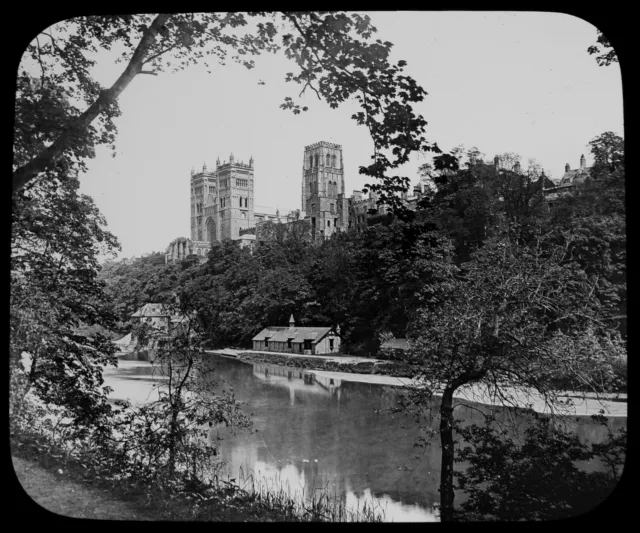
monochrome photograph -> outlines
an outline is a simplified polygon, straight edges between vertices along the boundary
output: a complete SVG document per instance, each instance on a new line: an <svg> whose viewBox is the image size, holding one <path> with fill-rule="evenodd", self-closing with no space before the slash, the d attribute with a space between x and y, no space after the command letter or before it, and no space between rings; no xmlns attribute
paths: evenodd
<svg viewBox="0 0 640 533"><path fill-rule="evenodd" d="M621 54L606 27L562 11L380 11L138 13L77 16L32 29L15 75L11 205L9 415L11 461L22 504L57 519L141 522L542 522L596 515L619 497L627 446L627 319L625 153Z"/></svg>

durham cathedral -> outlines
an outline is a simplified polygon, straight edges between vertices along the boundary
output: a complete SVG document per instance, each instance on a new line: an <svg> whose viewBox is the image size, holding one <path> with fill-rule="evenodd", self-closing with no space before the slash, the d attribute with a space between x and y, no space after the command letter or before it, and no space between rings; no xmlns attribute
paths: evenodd
<svg viewBox="0 0 640 533"><path fill-rule="evenodd" d="M364 200L361 192L355 191L351 198L346 198L342 146L322 141L305 147L304 153L302 179L301 209L283 213L267 208L260 209L255 203L254 192L254 161L252 156L247 164L235 160L232 153L228 162L216 161L215 170L209 170L205 164L199 173L192 169L190 181L191 197L191 235L189 239L183 237L176 239L168 246L165 256L167 262L182 259L189 255L206 256L211 243L230 239L240 241L242 246L250 245L260 238L260 229L269 222L293 224L300 220L306 221L310 228L310 239L318 241L351 227L356 228L364 223L368 209L377 209L374 193Z"/></svg>
<svg viewBox="0 0 640 533"><path fill-rule="evenodd" d="M377 205L377 195L371 191L365 199L361 191L354 191L350 197L346 198L342 146L322 141L305 147L302 174L301 209L282 214L277 210L262 208L254 204L254 161L251 156L248 164L235 160L232 153L228 162L217 160L215 170L209 171L205 163L201 172L191 171L190 185L191 193L191 238L180 237L169 244L165 254L165 262L180 260L190 255L200 256L204 261L212 243L231 239L240 241L241 246L251 246L257 241L270 240L274 234L268 231L274 222L279 229L290 230L303 225L305 238L319 242L335 233L348 230L360 231L371 222L387 214L387 207ZM538 180L539 190L550 209L558 197L569 194L589 177L590 171L582 155L579 169L571 170L567 162L563 177L554 181L542 173ZM402 198L409 209L416 209L418 201L424 193L421 184L413 187L413 194L403 193ZM498 173L501 159L496 155L493 165ZM520 172L518 162L516 172Z"/></svg>

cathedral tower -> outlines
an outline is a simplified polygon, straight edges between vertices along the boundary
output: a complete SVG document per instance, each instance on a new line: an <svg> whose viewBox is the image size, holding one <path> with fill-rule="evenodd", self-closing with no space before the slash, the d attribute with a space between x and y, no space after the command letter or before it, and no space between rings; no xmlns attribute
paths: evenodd
<svg viewBox="0 0 640 533"><path fill-rule="evenodd" d="M215 222L217 226L211 233L216 236L217 241L240 238L240 229L246 229L254 225L254 162L252 156L248 164L235 161L232 153L228 163L219 164L216 169L216 174L218 185L218 196L216 200L216 213Z"/></svg>
<svg viewBox="0 0 640 533"><path fill-rule="evenodd" d="M303 166L302 195L302 210L305 214L305 219L310 221L313 240L329 236L337 231L343 231L348 225L348 201L345 197L345 188L342 150L342 146L322 141L305 147Z"/></svg>
<svg viewBox="0 0 640 533"><path fill-rule="evenodd" d="M208 170L205 162L201 172L197 172L192 168L191 173L191 241L209 241L207 235L205 207L210 197L216 195L217 186L215 173Z"/></svg>

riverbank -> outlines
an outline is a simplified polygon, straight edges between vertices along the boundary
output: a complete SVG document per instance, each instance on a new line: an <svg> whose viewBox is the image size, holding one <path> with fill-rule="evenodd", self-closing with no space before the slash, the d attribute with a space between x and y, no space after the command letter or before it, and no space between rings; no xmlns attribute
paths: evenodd
<svg viewBox="0 0 640 533"><path fill-rule="evenodd" d="M340 381L348 381L400 387L405 387L418 384L409 378L412 369L405 363L347 356L324 355L308 356L275 352L261 352L225 349L209 351L212 353L235 358L248 363L267 363L303 369L319 377ZM558 414L577 416L591 416L604 411L605 416L620 417L627 417L627 393L605 393L599 394L570 391L557 391L559 401L555 408ZM550 413L550 407L540 395L532 391L519 390L512 387L501 387L501 393L510 400L507 405L520 408L530 408L539 413ZM460 388L453 397L471 403L493 406L504 405L503 401L490 391L477 385Z"/></svg>
<svg viewBox="0 0 640 533"><path fill-rule="evenodd" d="M254 485L245 490L230 482L222 482L221 487L206 489L202 487L177 491L164 490L128 481L113 482L91 473L78 462L66 456L12 443L11 459L17 479L29 498L46 510L65 517L85 519L143 521L265 522L334 521L340 519L348 521L381 521L373 512L350 515L343 512L338 518L334 513L341 508L321 495L311 502L303 502L293 499L282 489L276 490ZM33 505L17 500L21 509L34 512Z"/></svg>
<svg viewBox="0 0 640 533"><path fill-rule="evenodd" d="M36 461L12 455L12 462L17 479L28 496L37 504L46 510L65 517L106 520L123 520L142 521L155 519L134 508L129 502L117 499L105 489L98 489L73 480L62 468L54 469L47 469Z"/></svg>

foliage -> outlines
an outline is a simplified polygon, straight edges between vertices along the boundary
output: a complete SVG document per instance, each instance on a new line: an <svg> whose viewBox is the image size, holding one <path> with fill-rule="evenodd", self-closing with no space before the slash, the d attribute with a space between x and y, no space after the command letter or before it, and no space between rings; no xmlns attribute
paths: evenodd
<svg viewBox="0 0 640 533"><path fill-rule="evenodd" d="M308 495L293 494L282 486L252 477L245 479L224 479L221 468L224 463L215 446L205 447L202 431L195 424L196 419L189 415L189 410L195 407L188 398L184 417L179 418L180 445L175 455L176 463L175 474L171 477L166 446L170 435L167 421L171 419L170 402L166 394L158 401L142 406L134 406L122 401L115 408L114 415L106 426L79 426L71 422L66 410L42 403L32 392L25 395L24 373L14 372L11 379L10 414L12 454L34 458L46 467L60 468L80 482L99 487L141 509L157 520L214 521L382 521L383 511L366 505L356 510L346 510L343 502L331 498L327 492ZM247 421L237 410L237 405L230 394L223 394L215 401L215 413L225 415L237 429ZM205 386L211 391L212 382Z"/></svg>
<svg viewBox="0 0 640 533"><path fill-rule="evenodd" d="M626 454L626 428L614 435L603 417L593 416L608 429L608 439L601 443L583 443L575 433L564 429L561 421L534 414L520 443L504 429L499 429L490 417L483 426L473 425L457 428L458 435L466 444L456 452L456 461L466 464L466 468L456 473L456 484L468 497L456 512L457 520L550 520L575 516L591 510L605 500L615 487L620 477ZM598 460L607 464L608 470L585 471L578 464Z"/></svg>
<svg viewBox="0 0 640 533"><path fill-rule="evenodd" d="M426 93L411 77L404 74L405 61L392 65L388 60L392 44L372 37L376 31L367 16L337 12L288 12L278 13L253 12L249 13L196 13L81 17L61 22L38 35L28 47L19 74L20 79L16 110L20 118L22 134L38 130L42 122L49 125L45 140L22 161L14 163L12 190L17 192L40 173L66 158L84 165L83 160L93 156L96 145L107 144L114 148L115 130L114 118L119 115L118 97L138 74L156 74L168 69L176 71L200 61L210 68L212 59L222 64L229 58L251 68L254 64L250 57L265 52L282 51L299 69L288 74L285 80L302 85L301 95L309 88L333 108L354 97L364 110L352 116L355 121L369 129L375 148L372 165L361 167L360 172L381 182L369 186L380 191L381 200L401 213L405 210L393 192L407 190L408 177L388 176L388 172L407 162L411 152L439 149L425 140L426 120L413 112L412 104L423 100ZM91 54L110 49L117 50L126 68L110 88L102 88L90 75L96 63ZM307 110L289 96L280 107L298 113Z"/></svg>
<svg viewBox="0 0 640 533"><path fill-rule="evenodd" d="M598 31L597 44L590 46L587 50L590 55L601 54L595 57L599 66L608 66L614 63L618 63L618 58L609 39L600 31Z"/></svg>
<svg viewBox="0 0 640 533"><path fill-rule="evenodd" d="M106 222L89 197L77 194L78 180L67 177L62 179L50 172L49 178L39 180L13 196L10 320L11 326L10 345L11 363L16 366L24 356L29 360L28 381L45 401L68 406L78 418L94 418L108 410L103 398L101 370L103 365L113 362L114 348L108 337L100 333L82 332L80 328L96 326L111 328L115 321L98 275L98 253L108 253L118 247L115 237L105 229Z"/></svg>
<svg viewBox="0 0 640 533"><path fill-rule="evenodd" d="M119 320L124 323L129 322L130 316L146 303L169 303L175 300L175 291L180 273L179 267L172 263L165 265L164 254L157 252L138 258L128 259L122 259L118 261L106 261L102 266L99 277L105 284L105 292L113 303L112 310Z"/></svg>
<svg viewBox="0 0 640 533"><path fill-rule="evenodd" d="M519 155L511 153L498 154L490 165L476 147L466 151L461 145L448 153L434 158L434 165L426 164L421 171L430 183L430 187L417 206L424 211L423 217L447 234L455 242L457 262L467 261L473 250L480 246L499 228L508 227L512 229L518 227L521 234L526 235L526 228L539 222L544 216L544 201L541 188L545 178L538 164L532 160L526 170L521 168Z"/></svg>
<svg viewBox="0 0 640 533"><path fill-rule="evenodd" d="M442 520L453 519L453 393L462 386L478 382L487 387L505 404L518 405L515 395L534 390L555 406L554 377L578 374L583 386L602 391L602 376L590 368L596 361L609 380L613 360L625 354L624 342L603 321L604 309L594 294L594 281L571 260L566 247L555 245L551 235L541 235L530 244L510 240L508 231L489 239L456 274L452 270L451 283L445 286L445 297L436 311L423 311L411 335L410 354L421 363L414 373L420 384L413 401L420 405L434 393L442 395L440 432L442 448L441 499Z"/></svg>
<svg viewBox="0 0 640 533"><path fill-rule="evenodd" d="M626 224L624 142L622 138L611 132L606 132L591 140L590 145L594 164L589 171L589 178L570 195L565 195L556 201L549 222L551 226L564 228L564 232L557 241L560 245L567 246L571 257L588 274L596 279L595 293L606 308L608 316L626 337Z"/></svg>

